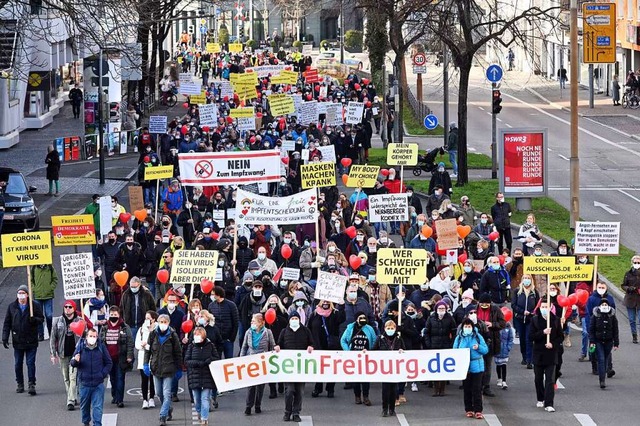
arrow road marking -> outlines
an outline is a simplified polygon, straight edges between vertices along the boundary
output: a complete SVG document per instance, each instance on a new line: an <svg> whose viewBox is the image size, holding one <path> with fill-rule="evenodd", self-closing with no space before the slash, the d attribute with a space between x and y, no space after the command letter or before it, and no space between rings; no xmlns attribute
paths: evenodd
<svg viewBox="0 0 640 426"><path fill-rule="evenodd" d="M618 215L620 214L616 211L610 208L609 205L603 203L597 202L599 201L594 201L594 207L600 207L604 210L610 214L614 215Z"/></svg>

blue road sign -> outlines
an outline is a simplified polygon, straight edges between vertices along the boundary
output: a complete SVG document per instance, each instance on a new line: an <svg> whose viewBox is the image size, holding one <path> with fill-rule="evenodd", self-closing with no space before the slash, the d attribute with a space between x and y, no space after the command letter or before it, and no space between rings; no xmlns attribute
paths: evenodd
<svg viewBox="0 0 640 426"><path fill-rule="evenodd" d="M424 119L424 125L426 129L431 130L435 129L438 125L438 118L433 114L428 114Z"/></svg>
<svg viewBox="0 0 640 426"><path fill-rule="evenodd" d="M203 25L201 25L200 28L201 33L206 33L208 29L207 30L207 26Z"/></svg>
<svg viewBox="0 0 640 426"><path fill-rule="evenodd" d="M492 83L496 83L500 81L502 78L503 74L503 70L500 65L495 64L491 64L487 69L486 72L486 76L488 80Z"/></svg>

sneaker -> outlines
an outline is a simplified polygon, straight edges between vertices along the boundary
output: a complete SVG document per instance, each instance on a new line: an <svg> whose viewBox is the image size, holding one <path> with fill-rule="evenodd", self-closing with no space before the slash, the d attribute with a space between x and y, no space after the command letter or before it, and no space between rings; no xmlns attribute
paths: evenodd
<svg viewBox="0 0 640 426"><path fill-rule="evenodd" d="M547 406L546 408L545 406L545 411L550 412L554 412L556 411L554 407L552 406Z"/></svg>
<svg viewBox="0 0 640 426"><path fill-rule="evenodd" d="M362 404L362 400L361 397L357 396L355 396L355 403L356 405L360 405Z"/></svg>
<svg viewBox="0 0 640 426"><path fill-rule="evenodd" d="M505 380L504 382L503 380L502 385L502 389L504 390L508 389L508 386Z"/></svg>
<svg viewBox="0 0 640 426"><path fill-rule="evenodd" d="M152 398L148 400L148 407L151 408L155 408L155 403L154 398Z"/></svg>
<svg viewBox="0 0 640 426"><path fill-rule="evenodd" d="M401 403L399 404L403 404L407 403L407 400L404 395L401 395L398 397L398 401Z"/></svg>
<svg viewBox="0 0 640 426"><path fill-rule="evenodd" d="M247 407L244 412L245 415L250 416L251 414L251 408L249 407Z"/></svg>
<svg viewBox="0 0 640 426"><path fill-rule="evenodd" d="M382 417L388 417L389 413L388 415L388 410L384 409L383 411L382 409Z"/></svg>
<svg viewBox="0 0 640 426"><path fill-rule="evenodd" d="M167 421L171 421L172 419L173 408L170 408L169 411L167 418Z"/></svg>
<svg viewBox="0 0 640 426"><path fill-rule="evenodd" d="M570 337L570 335L566 335L563 342L565 347L571 347L572 345Z"/></svg>
<svg viewBox="0 0 640 426"><path fill-rule="evenodd" d="M601 389L605 389L606 387L605 381L603 380L602 380L598 383L600 383L600 387Z"/></svg>
<svg viewBox="0 0 640 426"><path fill-rule="evenodd" d="M283 417L283 421L287 422L291 421L291 415L289 413L285 413Z"/></svg>
<svg viewBox="0 0 640 426"><path fill-rule="evenodd" d="M418 388L417 383L412 383L411 386L411 391L414 392L418 392Z"/></svg>
<svg viewBox="0 0 640 426"><path fill-rule="evenodd" d="M495 397L495 393L489 388L485 388L483 391L483 395L487 396L488 397Z"/></svg>
<svg viewBox="0 0 640 426"><path fill-rule="evenodd" d="M149 407L149 402L147 400L143 400L142 407L142 409L148 409Z"/></svg>
<svg viewBox="0 0 640 426"><path fill-rule="evenodd" d="M587 359L587 355L585 354L581 354L578 360L580 362L585 362Z"/></svg>
<svg viewBox="0 0 640 426"><path fill-rule="evenodd" d="M75 408L74 404L70 403L68 404L67 405L67 410L70 411L74 411L75 409Z"/></svg>
<svg viewBox="0 0 640 426"><path fill-rule="evenodd" d="M616 374L615 370L612 369L607 372L607 378L612 378Z"/></svg>
<svg viewBox="0 0 640 426"><path fill-rule="evenodd" d="M499 388L502 387L503 383L504 382L500 379L497 380L497 385Z"/></svg>
<svg viewBox="0 0 640 426"><path fill-rule="evenodd" d="M533 368L533 364L529 363L528 365L527 363L527 368L528 370L532 370Z"/></svg>
<svg viewBox="0 0 640 426"><path fill-rule="evenodd" d="M455 173L453 173L449 176L452 178L456 178L457 176L457 174Z"/></svg>
<svg viewBox="0 0 640 426"><path fill-rule="evenodd" d="M372 404L368 397L364 397L363 400L363 404L366 406L371 406Z"/></svg>
<svg viewBox="0 0 640 426"><path fill-rule="evenodd" d="M472 418L474 417L474 413L471 411L467 411L466 413L466 417L468 418Z"/></svg>
<svg viewBox="0 0 640 426"><path fill-rule="evenodd" d="M35 383L30 383L28 386L28 394L32 396L35 396L36 394Z"/></svg>
<svg viewBox="0 0 640 426"><path fill-rule="evenodd" d="M25 387L24 389L24 384L18 384L17 386L16 393L24 393Z"/></svg>
<svg viewBox="0 0 640 426"><path fill-rule="evenodd" d="M542 401L537 401L536 406L538 408L543 408L544 406L544 402Z"/></svg>
<svg viewBox="0 0 640 426"><path fill-rule="evenodd" d="M256 414L260 414L262 411L261 412L261 407L256 406L254 411L255 411Z"/></svg>
<svg viewBox="0 0 640 426"><path fill-rule="evenodd" d="M177 393L176 395L172 395L171 400L173 402L179 402L179 397L178 399Z"/></svg>
<svg viewBox="0 0 640 426"><path fill-rule="evenodd" d="M117 405L118 408L122 408L124 407L124 403L123 402L119 402Z"/></svg>
<svg viewBox="0 0 640 426"><path fill-rule="evenodd" d="M167 418L165 417L160 417L159 422L160 420L160 426L166 426L167 424Z"/></svg>
<svg viewBox="0 0 640 426"><path fill-rule="evenodd" d="M300 423L301 421L301 419L299 415L298 414L294 414L291 419L293 422Z"/></svg>
<svg viewBox="0 0 640 426"><path fill-rule="evenodd" d="M484 417L482 413L480 412L476 412L475 415L475 419L484 419Z"/></svg>

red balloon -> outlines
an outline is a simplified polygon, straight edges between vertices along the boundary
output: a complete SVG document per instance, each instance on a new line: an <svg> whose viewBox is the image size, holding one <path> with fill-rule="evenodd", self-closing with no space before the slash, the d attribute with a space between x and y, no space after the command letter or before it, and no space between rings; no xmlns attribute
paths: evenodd
<svg viewBox="0 0 640 426"><path fill-rule="evenodd" d="M209 294L213 289L215 285L213 284L215 283L210 280L206 279L203 279L201 282L200 287L201 285L201 291L205 294Z"/></svg>
<svg viewBox="0 0 640 426"><path fill-rule="evenodd" d="M281 248L281 254L283 258L288 260L291 256L292 255L292 251L291 247L287 244L283 244Z"/></svg>
<svg viewBox="0 0 640 426"><path fill-rule="evenodd" d="M314 89L317 93L318 91L319 93L320 87L319 85L315 85L314 88Z"/></svg>
<svg viewBox="0 0 640 426"><path fill-rule="evenodd" d="M440 249L438 245L436 243L436 251L438 255L442 256L446 255L446 249ZM423 228L424 231L425 227L428 227L428 225L424 225ZM429 228L430 230L430 227ZM423 234L424 236L424 233Z"/></svg>
<svg viewBox="0 0 640 426"><path fill-rule="evenodd" d="M265 315L265 319L266 323L270 325L274 323L276 319L276 312L274 308L270 308L266 311Z"/></svg>
<svg viewBox="0 0 640 426"><path fill-rule="evenodd" d="M567 307L571 306L571 303L569 298L563 295L559 294L556 299L557 303L562 307Z"/></svg>
<svg viewBox="0 0 640 426"><path fill-rule="evenodd" d="M286 165L288 165L289 161L289 158L288 157L285 157L281 158L282 163Z"/></svg>
<svg viewBox="0 0 640 426"><path fill-rule="evenodd" d="M228 102L229 100L229 96L224 96L223 100L224 102Z"/></svg>
<svg viewBox="0 0 640 426"><path fill-rule="evenodd" d="M180 130L182 135L186 135L188 132L188 130L186 126L182 126Z"/></svg>
<svg viewBox="0 0 640 426"><path fill-rule="evenodd" d="M578 298L578 302L581 304L585 304L587 301L589 297L589 295L588 291L581 289L577 289L576 292Z"/></svg>
<svg viewBox="0 0 640 426"><path fill-rule="evenodd" d="M371 108L372 104L369 100L366 104L367 109L368 108Z"/></svg>
<svg viewBox="0 0 640 426"><path fill-rule="evenodd" d="M214 240L218 240L219 238L219 234L215 232L213 232L210 234L211 236Z"/></svg>
<svg viewBox="0 0 640 426"><path fill-rule="evenodd" d="M361 89L361 88L360 84L356 83L355 85L354 83L354 87L356 91L362 90Z"/></svg>
<svg viewBox="0 0 640 426"><path fill-rule="evenodd" d="M351 227L346 228L345 232L349 237L350 238L355 238L357 232L355 227L353 226L349 226Z"/></svg>
<svg viewBox="0 0 640 426"><path fill-rule="evenodd" d="M184 102L186 103L183 103L183 107L186 109L190 108L189 107L189 103L188 102Z"/></svg>
<svg viewBox="0 0 640 426"><path fill-rule="evenodd" d="M369 80L365 78L363 78L362 81L363 84L367 85L369 84Z"/></svg>
<svg viewBox="0 0 640 426"><path fill-rule="evenodd" d="M506 258L504 255L500 255L498 256L499 260L501 266L504 265Z"/></svg>
<svg viewBox="0 0 640 426"><path fill-rule="evenodd" d="M260 112L257 112L256 115L257 118L262 118L263 116L264 115Z"/></svg>
<svg viewBox="0 0 640 426"><path fill-rule="evenodd" d="M233 122L233 118L229 116L226 119L226 120L228 124L232 124Z"/></svg>
<svg viewBox="0 0 640 426"><path fill-rule="evenodd" d="M119 221L123 223L124 224L128 223L131 218L131 215L132 214L124 212L126 213L121 213L119 216Z"/></svg>
<svg viewBox="0 0 640 426"><path fill-rule="evenodd" d="M570 297L568 297L571 303L571 305L575 305L578 301L578 295L575 293L572 294L568 296Z"/></svg>
<svg viewBox="0 0 640 426"><path fill-rule="evenodd" d="M349 263L353 271L354 270L358 269L361 265L362 263L362 259L359 256L355 255L351 255L349 259Z"/></svg>
<svg viewBox="0 0 640 426"><path fill-rule="evenodd" d="M492 241L496 241L499 237L499 232L495 231L489 234L489 239Z"/></svg>
<svg viewBox="0 0 640 426"><path fill-rule="evenodd" d="M352 163L352 159L346 157L341 159L341 164L345 167L349 167Z"/></svg>
<svg viewBox="0 0 640 426"><path fill-rule="evenodd" d="M309 93L306 97L307 100L310 101L312 100L312 95L310 94Z"/></svg>
<svg viewBox="0 0 640 426"><path fill-rule="evenodd" d="M462 253L462 254L458 256L458 261L459 263L463 263L466 262L467 258L468 258L466 253Z"/></svg>
<svg viewBox="0 0 640 426"><path fill-rule="evenodd" d="M72 322L69 326L73 333L79 337L83 337L82 336L86 327L86 324L84 320L77 320L79 321Z"/></svg>
<svg viewBox="0 0 640 426"><path fill-rule="evenodd" d="M380 172L381 175L385 177L387 177L389 174L389 170L387 169L381 169Z"/></svg>
<svg viewBox="0 0 640 426"><path fill-rule="evenodd" d="M208 126L203 126L202 129L203 131L208 133L210 131L210 127Z"/></svg>
<svg viewBox="0 0 640 426"><path fill-rule="evenodd" d="M157 275L157 279L161 284L165 284L168 282L169 278L169 271L165 269L160 269L162 270L158 270Z"/></svg>
<svg viewBox="0 0 640 426"><path fill-rule="evenodd" d="M513 314L512 310L505 306L504 305L501 309L502 312L505 319L505 321L509 322L513 318Z"/></svg>
<svg viewBox="0 0 640 426"><path fill-rule="evenodd" d="M181 324L181 328L184 333L187 334L191 332L193 328L193 321L191 320L186 320Z"/></svg>

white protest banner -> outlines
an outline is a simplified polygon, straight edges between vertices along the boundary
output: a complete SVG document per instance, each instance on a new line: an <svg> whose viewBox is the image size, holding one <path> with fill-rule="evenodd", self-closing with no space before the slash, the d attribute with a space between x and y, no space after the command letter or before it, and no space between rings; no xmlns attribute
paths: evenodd
<svg viewBox="0 0 640 426"><path fill-rule="evenodd" d="M268 183L264 182L259 182L257 183L258 187L258 193L261 194L268 194L269 192Z"/></svg>
<svg viewBox="0 0 640 426"><path fill-rule="evenodd" d="M99 211L99 226L101 235L106 235L113 227L112 223L111 196L103 196L98 199Z"/></svg>
<svg viewBox="0 0 640 426"><path fill-rule="evenodd" d="M303 125L307 125L318 120L317 101L309 101L301 103L300 112L298 122Z"/></svg>
<svg viewBox="0 0 640 426"><path fill-rule="evenodd" d="M220 91L220 98L224 100L224 97L229 97L229 99L233 99L234 92L231 83L228 81L224 80L217 83L218 86Z"/></svg>
<svg viewBox="0 0 640 426"><path fill-rule="evenodd" d="M255 117L239 117L241 118L237 118L237 129L240 131L248 131L255 130L256 128L256 121Z"/></svg>
<svg viewBox="0 0 640 426"><path fill-rule="evenodd" d="M64 294L64 298L68 300L81 299L87 299L96 296L96 292L94 274L92 253L88 252L71 254L64 254L60 256Z"/></svg>
<svg viewBox="0 0 640 426"><path fill-rule="evenodd" d="M408 221L408 196L405 192L404 194L391 194L373 195L369 196L369 221L373 223L392 221Z"/></svg>
<svg viewBox="0 0 640 426"><path fill-rule="evenodd" d="M167 130L167 116L149 116L149 132L156 134L164 134Z"/></svg>
<svg viewBox="0 0 640 426"><path fill-rule="evenodd" d="M286 151L294 151L295 149L295 141L292 139L282 139L282 144L281 148Z"/></svg>
<svg viewBox="0 0 640 426"><path fill-rule="evenodd" d="M303 102L302 98L302 94L292 94L291 96L293 99L295 108L295 112L288 115L293 116L297 116L297 118L300 114L300 110Z"/></svg>
<svg viewBox="0 0 640 426"><path fill-rule="evenodd" d="M362 122L363 113L364 109L364 102L356 102L350 101L347 106L346 116L346 120L345 120L347 124L358 124Z"/></svg>
<svg viewBox="0 0 640 426"><path fill-rule="evenodd" d="M179 93L185 95L199 95L201 94L202 88L200 84L198 83L181 83L179 87Z"/></svg>
<svg viewBox="0 0 640 426"><path fill-rule="evenodd" d="M170 282L173 286L181 286L189 284L198 285L205 279L215 281L217 265L219 253L213 250L189 250L184 249L180 250L175 250L171 269Z"/></svg>
<svg viewBox="0 0 640 426"><path fill-rule="evenodd" d="M377 382L390 383L432 381L461 380L466 378L470 360L470 351L466 349L434 350L386 351L334 351L316 350L312 352L293 350L284 350L226 359L212 362L209 367L219 392L267 383L286 382Z"/></svg>
<svg viewBox="0 0 640 426"><path fill-rule="evenodd" d="M325 121L327 126L338 126L343 124L342 107L341 103L332 103L325 106L326 110L326 117Z"/></svg>
<svg viewBox="0 0 640 426"><path fill-rule="evenodd" d="M225 227L225 222L224 224L225 218L225 211L223 210L212 210L211 212L213 221L217 223L218 227L223 228Z"/></svg>
<svg viewBox="0 0 640 426"><path fill-rule="evenodd" d="M213 104L209 104L199 105L200 126L216 126L218 118L218 108L217 104L211 103Z"/></svg>
<svg viewBox="0 0 640 426"><path fill-rule="evenodd" d="M576 222L575 231L575 254L592 255L619 255L620 231L620 222Z"/></svg>
<svg viewBox="0 0 640 426"><path fill-rule="evenodd" d="M315 189L303 191L288 197L270 197L257 195L238 188L237 193L236 224L282 224L315 223L317 215L317 201Z"/></svg>
<svg viewBox="0 0 640 426"><path fill-rule="evenodd" d="M296 268L285 267L284 266L282 275L280 280L295 281L299 280L300 274L300 269Z"/></svg>
<svg viewBox="0 0 640 426"><path fill-rule="evenodd" d="M280 75L281 71L287 69L291 69L291 65L265 65L261 66L245 68L245 72L250 73L256 73L259 78L262 78L270 76L276 76Z"/></svg>
<svg viewBox="0 0 640 426"><path fill-rule="evenodd" d="M275 150L231 152L192 153L179 154L179 165L182 185L191 186L230 185L247 184L257 182L276 182L280 180L280 151ZM111 211L109 204L109 212Z"/></svg>
<svg viewBox="0 0 640 426"><path fill-rule="evenodd" d="M327 105L331 105L331 103L329 102L318 102L318 113L319 115L324 114L326 114L327 110Z"/></svg>
<svg viewBox="0 0 640 426"><path fill-rule="evenodd" d="M322 162L336 162L335 147L334 145L329 145L327 146L316 146L317 150L321 152L322 156Z"/></svg>
<svg viewBox="0 0 640 426"><path fill-rule="evenodd" d="M179 73L179 82L180 84L185 83L192 83L193 81L193 76L191 73L187 72L185 73Z"/></svg>
<svg viewBox="0 0 640 426"><path fill-rule="evenodd" d="M348 280L348 276L321 271L319 271L314 294L314 299L318 301L321 300L326 300L335 303L340 304L344 303L345 288Z"/></svg>

